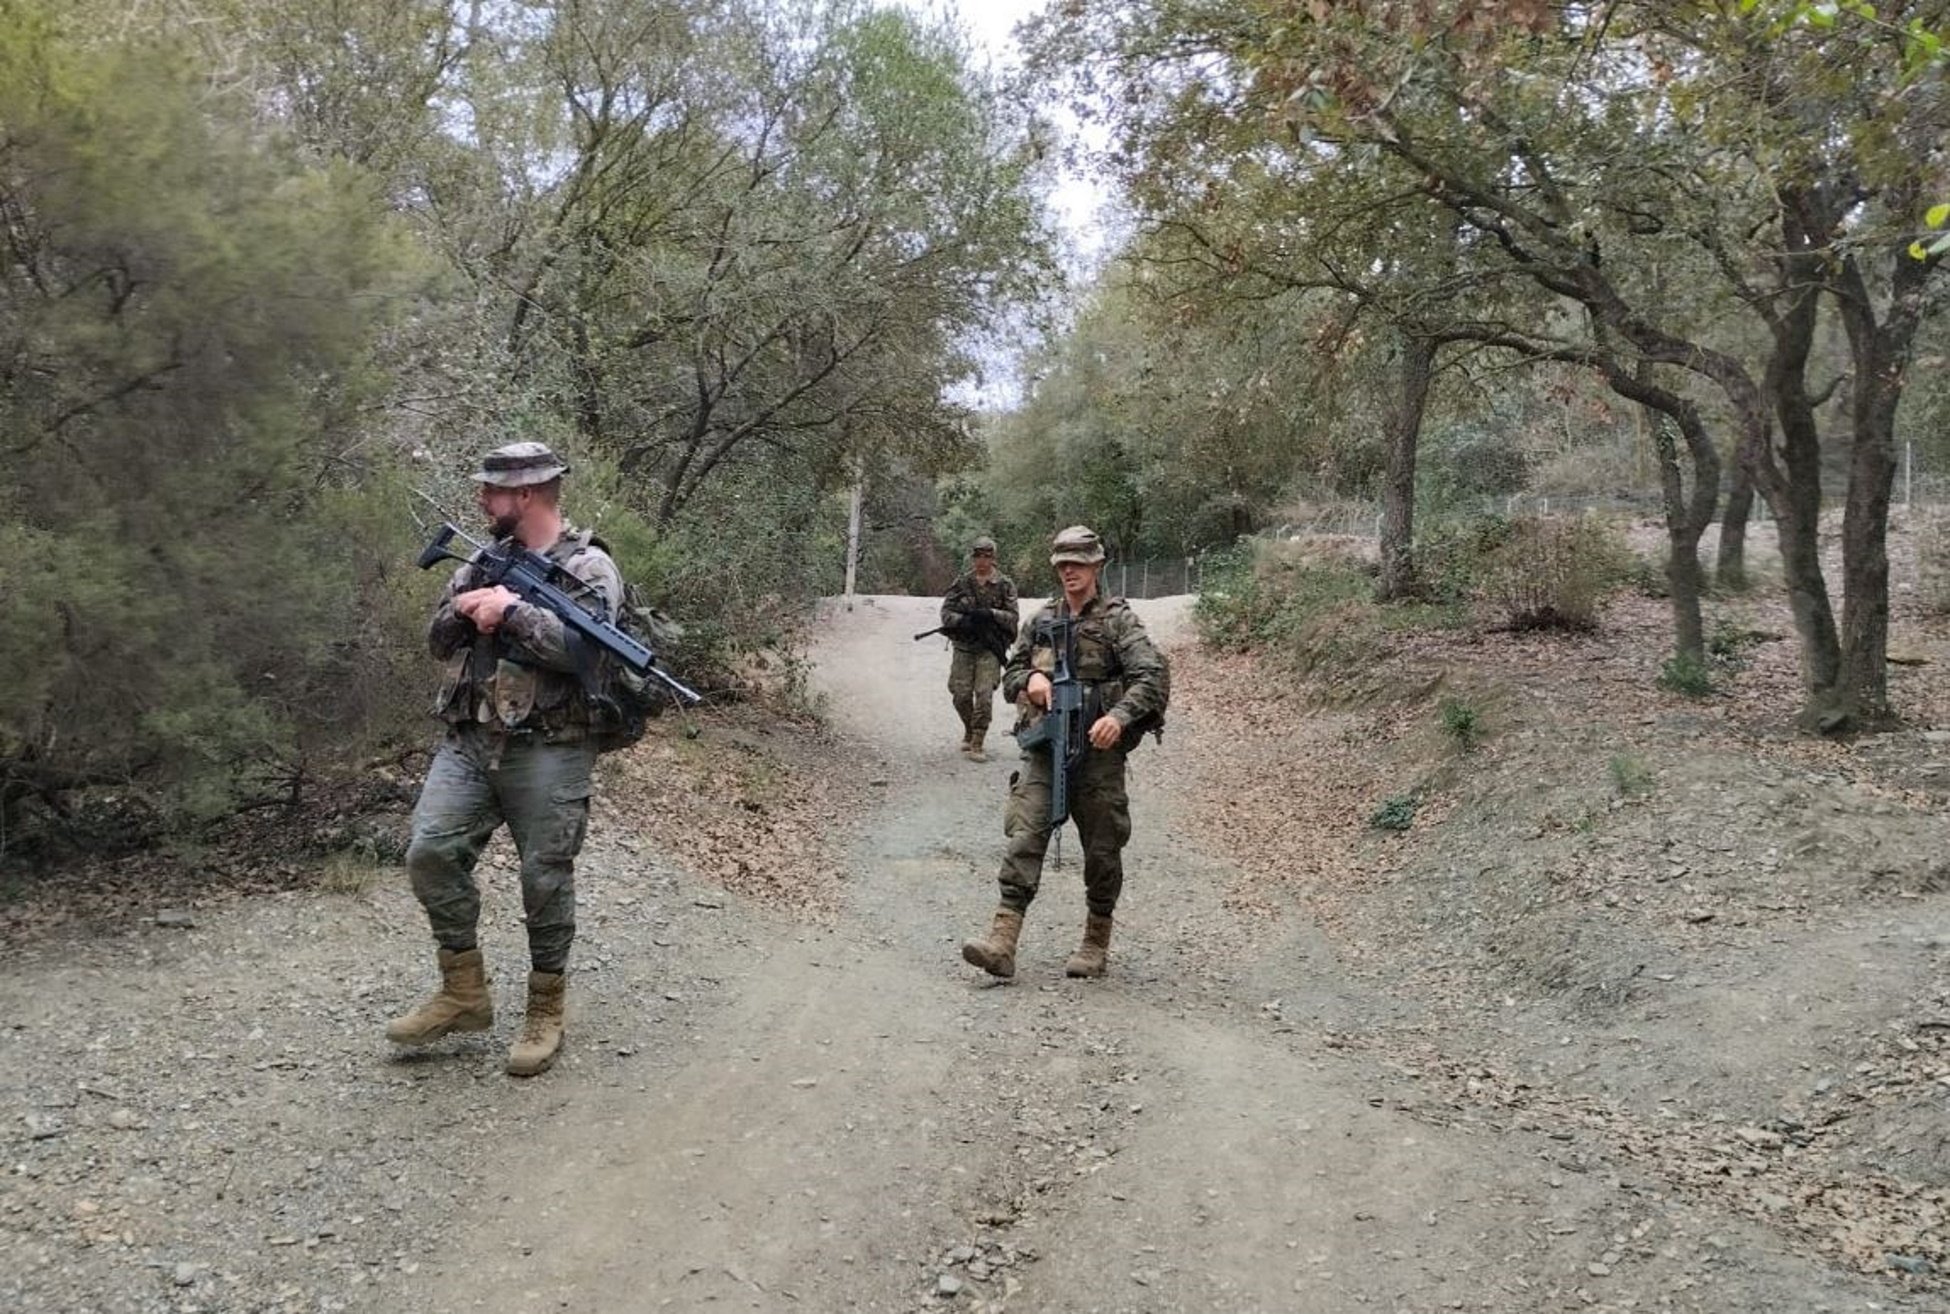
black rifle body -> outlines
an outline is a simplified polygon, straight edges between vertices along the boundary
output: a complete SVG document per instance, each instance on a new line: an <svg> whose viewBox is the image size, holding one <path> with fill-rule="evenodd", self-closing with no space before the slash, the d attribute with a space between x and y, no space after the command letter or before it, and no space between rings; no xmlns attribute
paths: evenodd
<svg viewBox="0 0 1950 1314"><path fill-rule="evenodd" d="M1051 787L1048 826L1054 834L1070 817L1070 785L1088 747L1084 688L1075 675L1077 619L1065 609L1054 618L1038 623L1031 647L1047 641L1054 652L1048 711L1020 735L1017 742L1025 751L1047 747L1051 755Z"/></svg>
<svg viewBox="0 0 1950 1314"><path fill-rule="evenodd" d="M515 593L525 603L542 607L558 617L569 632L567 638L572 651L579 642L593 644L641 676L656 678L687 704L702 703L702 696L658 666L656 651L609 620L587 611L572 595L549 578L560 569L548 557L524 546L502 551L475 542L450 523L442 524L417 561L421 569L430 569L445 558L473 565L487 586L500 585ZM448 546L456 537L476 549L472 556L461 556Z"/></svg>

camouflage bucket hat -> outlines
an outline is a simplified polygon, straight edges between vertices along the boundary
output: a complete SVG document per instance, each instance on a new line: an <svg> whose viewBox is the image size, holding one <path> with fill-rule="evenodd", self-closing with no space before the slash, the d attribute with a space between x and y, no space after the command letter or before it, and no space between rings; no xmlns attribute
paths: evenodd
<svg viewBox="0 0 1950 1314"><path fill-rule="evenodd" d="M971 554L987 553L994 554L997 550L997 544L993 538L986 536L979 536L973 540L970 549Z"/></svg>
<svg viewBox="0 0 1950 1314"><path fill-rule="evenodd" d="M1082 564L1095 564L1103 562L1106 554L1100 539L1096 532L1083 525L1066 528L1056 535L1052 541L1051 565L1072 562Z"/></svg>
<svg viewBox="0 0 1950 1314"><path fill-rule="evenodd" d="M567 474L569 467L558 458L549 447L539 442L525 441L505 445L487 454L482 463L482 468L470 477L477 482L503 488L517 488L546 483Z"/></svg>

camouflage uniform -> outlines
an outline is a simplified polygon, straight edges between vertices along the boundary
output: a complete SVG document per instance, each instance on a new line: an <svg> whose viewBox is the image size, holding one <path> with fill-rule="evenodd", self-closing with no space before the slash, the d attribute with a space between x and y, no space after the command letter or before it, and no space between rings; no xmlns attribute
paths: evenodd
<svg viewBox="0 0 1950 1314"><path fill-rule="evenodd" d="M481 899L472 871L489 837L505 820L517 844L531 958L536 972L562 972L576 928L572 866L585 837L596 748L589 738L587 705L558 617L537 606L517 605L494 634L482 635L452 608L455 594L480 585L472 565L457 568L428 627L431 651L448 666L434 711L449 726L416 804L406 865L439 945L450 950L473 949ZM569 575L591 586L611 613L623 597L622 579L612 559L585 534L570 531L545 553Z"/></svg>
<svg viewBox="0 0 1950 1314"><path fill-rule="evenodd" d="M1124 879L1120 852L1132 833L1124 761L1139 736L1128 729L1146 726L1163 715L1169 695L1169 668L1135 613L1124 599L1096 596L1078 614L1075 675L1085 688L1085 730L1102 714L1109 714L1128 728L1124 744L1106 751L1087 746L1071 786L1070 808L1083 844L1086 898L1090 913L1108 919L1118 900ZM1048 750L1025 751L1021 768L1013 774L1004 827L1009 842L999 877L1002 906L1021 914L1035 897L1052 831L1048 824L1052 763ZM1047 602L1031 619L1010 657L1002 682L1003 694L1018 703L1018 735L1045 715L1024 697L1031 672L1053 673L1054 651L1040 625L1057 617L1058 601Z"/></svg>
<svg viewBox="0 0 1950 1314"><path fill-rule="evenodd" d="M967 742L979 742L986 734L992 720L994 693L1001 677L1002 660L978 641L951 636L953 655L948 684ZM984 583L971 571L955 579L944 597L940 614L942 625L948 625L958 617L980 611L990 612L1007 640L1015 639L1019 616L1017 588L1012 580L998 572Z"/></svg>

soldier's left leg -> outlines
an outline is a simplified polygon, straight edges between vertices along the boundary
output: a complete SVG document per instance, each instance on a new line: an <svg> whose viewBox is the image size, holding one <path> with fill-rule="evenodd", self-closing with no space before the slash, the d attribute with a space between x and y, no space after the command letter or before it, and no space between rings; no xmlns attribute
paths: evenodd
<svg viewBox="0 0 1950 1314"><path fill-rule="evenodd" d="M1086 755L1083 767L1079 772L1072 808L1084 849L1084 882L1089 913L1110 918L1120 897L1124 877L1121 854L1132 832L1127 789L1125 756L1122 752L1093 750Z"/></svg>
<svg viewBox="0 0 1950 1314"><path fill-rule="evenodd" d="M520 856L522 891L532 963L535 971L560 972L566 965L575 930L574 863L586 835L595 749L587 743L551 744L509 743L496 774L496 791Z"/></svg>
<svg viewBox="0 0 1950 1314"><path fill-rule="evenodd" d="M1115 907L1123 884L1121 852L1131 832L1123 753L1091 751L1079 776L1077 795L1072 807L1084 848L1084 879L1088 911L1080 947L1066 962L1066 974L1073 977L1101 977L1106 970Z"/></svg>
<svg viewBox="0 0 1950 1314"><path fill-rule="evenodd" d="M964 729L962 748L966 750L972 738L973 730L975 676L976 672L975 662L976 654L954 647L948 684L954 706Z"/></svg>
<svg viewBox="0 0 1950 1314"><path fill-rule="evenodd" d="M973 654L973 675L970 696L970 712L968 720L968 742L971 756L984 761L984 741L992 721L995 692L1000 680L1002 666L993 653L984 650Z"/></svg>
<svg viewBox="0 0 1950 1314"><path fill-rule="evenodd" d="M572 869L586 833L595 751L589 744L536 744L504 754L499 784L505 812L520 853L522 885L532 964L523 1029L509 1051L507 1070L513 1076L533 1076L548 1069L560 1048L565 1024L566 965L574 933L575 905Z"/></svg>

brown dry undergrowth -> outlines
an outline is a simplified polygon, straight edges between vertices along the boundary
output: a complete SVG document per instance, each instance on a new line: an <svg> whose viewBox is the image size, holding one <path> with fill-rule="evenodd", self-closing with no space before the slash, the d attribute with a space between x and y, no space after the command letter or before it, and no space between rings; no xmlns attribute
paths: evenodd
<svg viewBox="0 0 1950 1314"><path fill-rule="evenodd" d="M837 908L844 863L839 824L856 809L834 741L816 722L763 699L656 721L641 744L599 762L594 802L594 836L614 836L625 851L642 853L641 836L654 856L735 892L808 916L827 917ZM53 933L115 927L172 909L200 909L237 898L316 888L356 894L378 882L403 879L398 865L427 754L376 767L366 778L292 807L255 810L200 834L113 857L81 857L52 868L14 874L0 894L0 942L17 942Z"/></svg>

